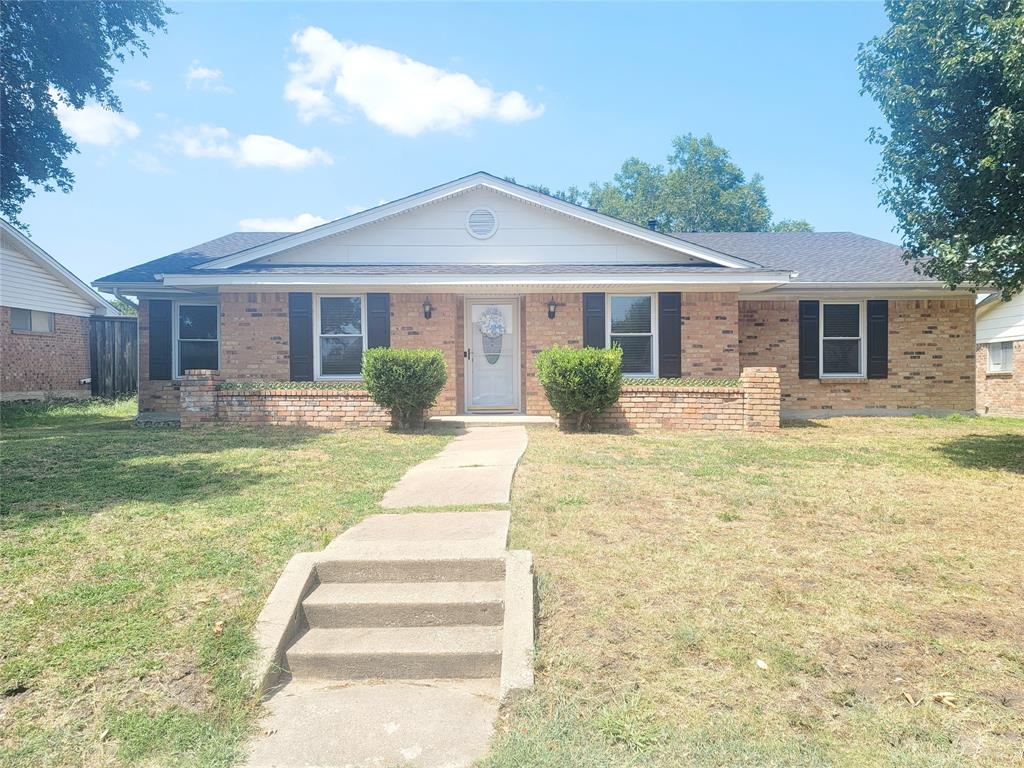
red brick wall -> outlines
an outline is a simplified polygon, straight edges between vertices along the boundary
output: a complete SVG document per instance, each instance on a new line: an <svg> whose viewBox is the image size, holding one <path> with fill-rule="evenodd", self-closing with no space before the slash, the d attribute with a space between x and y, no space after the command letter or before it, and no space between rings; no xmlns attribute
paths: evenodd
<svg viewBox="0 0 1024 768"><path fill-rule="evenodd" d="M35 333L12 330L10 307L0 307L0 394L5 399L51 397L76 398L89 397L90 386L79 384L79 380L90 377L89 336L89 318L63 314L54 314L54 331L50 333Z"/></svg>
<svg viewBox="0 0 1024 768"><path fill-rule="evenodd" d="M138 312L139 382L138 407L139 412L178 412L180 408L179 387L177 381L150 381L149 376L149 307L150 303L148 299L140 299Z"/></svg>
<svg viewBox="0 0 1024 768"><path fill-rule="evenodd" d="M837 413L892 413L909 410L942 411L971 411L975 404L975 348L974 301L970 298L935 300L894 300L889 302L889 375L887 379L837 380L799 379L798 374L798 301L740 301L739 359L742 366L766 366L778 368L781 380L783 414L795 416Z"/></svg>
<svg viewBox="0 0 1024 768"><path fill-rule="evenodd" d="M738 295L734 293L691 293L683 292L682 297L681 317L682 377L725 378L737 378L740 368L738 338Z"/></svg>
<svg viewBox="0 0 1024 768"><path fill-rule="evenodd" d="M448 368L448 378L434 408L430 411L430 415L454 415L457 411L459 397L457 393L461 376L464 335L462 324L461 300L454 294L406 294L392 293L390 297L391 311L391 346L395 348L413 349L436 348L441 350ZM430 320L423 317L423 303L429 298L433 308Z"/></svg>
<svg viewBox="0 0 1024 768"><path fill-rule="evenodd" d="M522 306L523 358L522 363L525 396L523 407L524 412L531 415L554 415L537 376L536 359L538 352L555 345L582 347L582 293L568 293L563 294L531 294L524 296ZM558 305L555 318L548 318L548 303L553 296Z"/></svg>
<svg viewBox="0 0 1024 768"><path fill-rule="evenodd" d="M981 414L1024 416L1024 340L1018 340L1013 343L1013 371L1008 373L989 373L987 369L988 363L988 348L986 344L977 344L976 355L977 411Z"/></svg>
<svg viewBox="0 0 1024 768"><path fill-rule="evenodd" d="M288 294L284 292L264 293L221 293L220 298L220 374L226 380L262 379L276 381L287 381L290 377L288 338Z"/></svg>

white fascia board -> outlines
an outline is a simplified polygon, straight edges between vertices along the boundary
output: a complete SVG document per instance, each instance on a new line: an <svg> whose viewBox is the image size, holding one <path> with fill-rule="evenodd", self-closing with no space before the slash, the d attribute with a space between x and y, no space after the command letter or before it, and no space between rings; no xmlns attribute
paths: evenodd
<svg viewBox="0 0 1024 768"><path fill-rule="evenodd" d="M70 288L107 316L120 316L120 312L89 286L67 269L58 261L4 219L0 219L0 229L16 243L26 250L29 256L33 258Z"/></svg>
<svg viewBox="0 0 1024 768"><path fill-rule="evenodd" d="M274 272L257 274L199 274L163 275L164 285L177 287L237 285L254 286L333 285L343 286L389 285L398 287L480 285L509 286L551 285L555 284L567 286L611 284L664 285L727 285L744 286L755 285L780 286L789 282L791 272L728 273L716 274L706 273L685 275L677 272L646 273L560 273L556 274L520 273L502 275L465 273L459 274L390 273L386 274L323 274Z"/></svg>
<svg viewBox="0 0 1024 768"><path fill-rule="evenodd" d="M557 199L484 173L477 173L380 206L257 246L237 253L196 266L197 270L222 269L253 261L382 220L480 187L484 187L541 207L659 246L721 266L736 268L758 267L758 264L722 253Z"/></svg>
<svg viewBox="0 0 1024 768"><path fill-rule="evenodd" d="M973 291L965 289L951 292L943 281L916 282L839 282L835 283L817 282L796 282L770 290L765 298L808 298L821 297L850 298L854 297L875 298L904 298L955 299L973 296Z"/></svg>

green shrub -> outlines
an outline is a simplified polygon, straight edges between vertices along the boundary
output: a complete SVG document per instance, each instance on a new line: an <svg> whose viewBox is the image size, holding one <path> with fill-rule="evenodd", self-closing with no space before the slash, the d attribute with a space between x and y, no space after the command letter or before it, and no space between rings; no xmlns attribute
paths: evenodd
<svg viewBox="0 0 1024 768"><path fill-rule="evenodd" d="M433 405L445 384L447 377L447 369L441 351L437 349L420 349L416 350L385 348L366 349L363 356L362 374L366 389L377 403L391 412L393 424L398 428L405 429L422 425L425 411Z"/></svg>
<svg viewBox="0 0 1024 768"><path fill-rule="evenodd" d="M588 348L578 349L556 346L540 352L537 357L538 376L550 404L564 420L574 422L577 429L589 429L594 416L602 412L618 399L623 381L621 370L622 349L618 347L608 349Z"/></svg>

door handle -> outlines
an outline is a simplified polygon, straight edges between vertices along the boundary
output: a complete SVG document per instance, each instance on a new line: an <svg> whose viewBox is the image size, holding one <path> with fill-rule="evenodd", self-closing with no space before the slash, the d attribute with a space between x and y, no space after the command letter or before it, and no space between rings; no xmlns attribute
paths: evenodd
<svg viewBox="0 0 1024 768"><path fill-rule="evenodd" d="M471 347L470 349L466 349L464 352L464 356L467 360L471 360L472 356L472 352Z"/></svg>

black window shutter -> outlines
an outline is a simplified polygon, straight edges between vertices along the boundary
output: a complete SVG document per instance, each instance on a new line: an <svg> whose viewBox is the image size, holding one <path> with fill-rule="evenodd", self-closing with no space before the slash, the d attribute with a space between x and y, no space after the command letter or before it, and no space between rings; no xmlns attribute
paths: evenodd
<svg viewBox="0 0 1024 768"><path fill-rule="evenodd" d="M799 302L799 379L819 379L819 322L820 302L807 300Z"/></svg>
<svg viewBox="0 0 1024 768"><path fill-rule="evenodd" d="M681 378L681 292L660 292L658 296L658 335L659 339L658 362L658 376L665 378Z"/></svg>
<svg viewBox="0 0 1024 768"><path fill-rule="evenodd" d="M593 347L604 348L606 344L605 331L606 327L605 318L605 293L583 293L583 342L585 347Z"/></svg>
<svg viewBox="0 0 1024 768"><path fill-rule="evenodd" d="M313 317L312 294L307 292L290 292L289 297L289 343L290 381L312 381L314 377L313 342Z"/></svg>
<svg viewBox="0 0 1024 768"><path fill-rule="evenodd" d="M172 302L168 300L149 300L149 378L154 381L167 380L172 380Z"/></svg>
<svg viewBox="0 0 1024 768"><path fill-rule="evenodd" d="M388 293L368 293L366 297L367 305L367 348L384 347L390 346L390 302Z"/></svg>
<svg viewBox="0 0 1024 768"><path fill-rule="evenodd" d="M888 377L888 300L868 300L867 305L867 379L883 379Z"/></svg>

